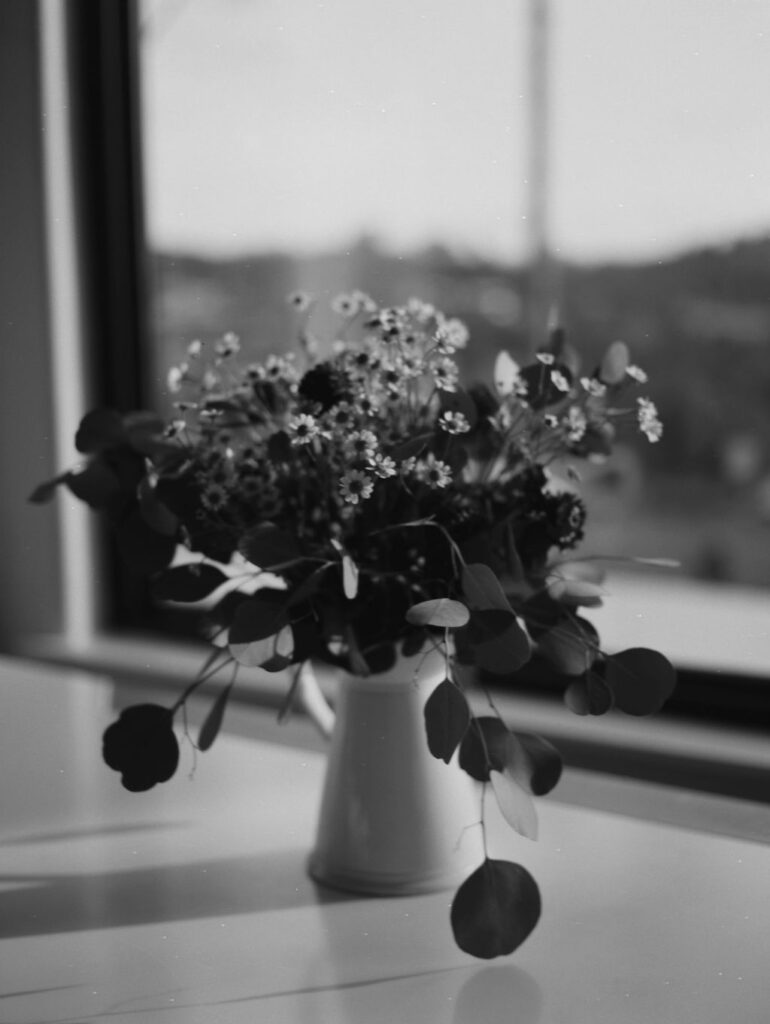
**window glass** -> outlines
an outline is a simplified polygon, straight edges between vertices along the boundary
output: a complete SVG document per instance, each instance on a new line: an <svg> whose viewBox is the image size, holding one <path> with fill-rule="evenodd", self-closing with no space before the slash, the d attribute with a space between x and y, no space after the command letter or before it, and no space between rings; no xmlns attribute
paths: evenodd
<svg viewBox="0 0 770 1024"><path fill-rule="evenodd" d="M763 102L770 89L770 6L750 0L489 0L483 5L442 0L259 0L143 0L141 34L145 183L153 293L153 402L167 402L166 369L181 359L189 342L235 331L249 354L265 354L291 345L297 319L283 299L296 288L324 297L359 288L386 304L418 295L466 321L475 340L464 354L467 374L487 376L500 347L518 356L538 343L547 305L556 305L569 338L592 365L612 341L625 340L648 377L666 429L660 445L630 437L610 464L587 467L592 527L584 550L675 558L694 577L760 586L770 583L770 142ZM333 331L333 321L319 313L318 332Z"/></svg>

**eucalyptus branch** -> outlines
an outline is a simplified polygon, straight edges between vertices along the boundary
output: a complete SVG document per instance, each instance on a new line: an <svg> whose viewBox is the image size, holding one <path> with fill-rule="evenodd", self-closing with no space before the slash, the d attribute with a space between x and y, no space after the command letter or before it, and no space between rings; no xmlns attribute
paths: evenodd
<svg viewBox="0 0 770 1024"><path fill-rule="evenodd" d="M195 690L201 685L216 674L229 663L235 660L224 648L215 648L209 655L195 679L190 683L170 709L172 716L181 706L186 716L186 702ZM216 660L224 654L226 658L219 665L215 664Z"/></svg>

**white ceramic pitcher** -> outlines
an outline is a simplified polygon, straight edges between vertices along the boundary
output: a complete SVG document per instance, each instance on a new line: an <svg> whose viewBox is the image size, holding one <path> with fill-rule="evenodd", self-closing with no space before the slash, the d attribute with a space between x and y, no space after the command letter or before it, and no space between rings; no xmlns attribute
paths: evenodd
<svg viewBox="0 0 770 1024"><path fill-rule="evenodd" d="M483 861L480 821L480 787L457 765L457 754L448 765L432 756L428 748L423 712L426 700L445 675L444 655L434 651L407 659L401 658L389 672L364 678L341 674L336 702L336 721L312 677L304 674L302 701L323 731L331 733L330 750L314 849L309 862L310 875L321 883L347 891L383 895L404 895L456 887Z"/></svg>

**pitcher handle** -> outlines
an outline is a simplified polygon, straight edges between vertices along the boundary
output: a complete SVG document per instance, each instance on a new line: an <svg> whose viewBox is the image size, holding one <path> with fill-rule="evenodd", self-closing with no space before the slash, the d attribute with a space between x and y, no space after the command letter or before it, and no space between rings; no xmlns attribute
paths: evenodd
<svg viewBox="0 0 770 1024"><path fill-rule="evenodd" d="M335 722L336 716L323 693L315 673L310 662L305 662L299 673L296 697L297 702L314 724L322 736L327 740L331 737Z"/></svg>

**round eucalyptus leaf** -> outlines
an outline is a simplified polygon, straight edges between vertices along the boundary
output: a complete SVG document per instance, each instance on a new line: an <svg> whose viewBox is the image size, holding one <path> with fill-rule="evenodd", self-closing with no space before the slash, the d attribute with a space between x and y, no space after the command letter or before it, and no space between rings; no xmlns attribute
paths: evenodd
<svg viewBox="0 0 770 1024"><path fill-rule="evenodd" d="M448 628L460 628L468 623L470 616L468 608L460 602L446 598L439 598L421 602L409 608L406 614L406 618L409 623L416 626L428 626Z"/></svg>
<svg viewBox="0 0 770 1024"><path fill-rule="evenodd" d="M448 764L466 732L471 718L470 711L466 698L458 686L448 679L444 679L431 693L424 707L424 716L429 750L433 756L444 761Z"/></svg>
<svg viewBox="0 0 770 1024"><path fill-rule="evenodd" d="M488 959L511 954L530 935L540 918L541 902L539 890L533 877L520 865L505 861L486 858L459 888L451 905L450 918L455 941L463 951L481 959Z"/></svg>
<svg viewBox="0 0 770 1024"><path fill-rule="evenodd" d="M491 770L502 771L508 760L508 744L509 731L503 722L496 716L472 717L460 744L459 759L460 767L475 779L484 782L489 780Z"/></svg>
<svg viewBox="0 0 770 1024"><path fill-rule="evenodd" d="M596 716L602 715L611 710L614 704L613 692L603 678L591 669L583 676L574 680L566 690L564 696L565 703L572 712L581 716L591 715Z"/></svg>
<svg viewBox="0 0 770 1024"><path fill-rule="evenodd" d="M666 657L657 651L645 648L631 648L606 658L606 674L607 682L614 692L616 706L625 713L638 716L651 714L659 710L671 695L676 685L676 671Z"/></svg>

